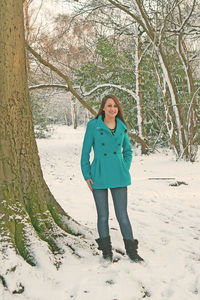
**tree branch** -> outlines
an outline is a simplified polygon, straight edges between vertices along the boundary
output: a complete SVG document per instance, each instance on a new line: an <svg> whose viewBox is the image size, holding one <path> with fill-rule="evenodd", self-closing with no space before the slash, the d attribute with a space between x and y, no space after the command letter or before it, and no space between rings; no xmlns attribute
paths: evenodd
<svg viewBox="0 0 200 300"><path fill-rule="evenodd" d="M38 84L40 85L29 86L29 90L39 89L50 88L57 88L64 89L69 92L69 90L67 86L66 85L56 84Z"/></svg>
<svg viewBox="0 0 200 300"><path fill-rule="evenodd" d="M196 4L196 0L193 0L193 3L190 11L188 15L182 23L179 29L178 30L178 31L182 31L182 30L187 22L188 22L194 10Z"/></svg>
<svg viewBox="0 0 200 300"><path fill-rule="evenodd" d="M148 31L145 25L139 17L132 13L130 11L127 7L117 1L109 0L107 1L109 2L114 5L114 6L118 8L122 11L123 11L134 19L137 23L141 25L141 26L144 30L146 32ZM150 34L149 32L148 36Z"/></svg>
<svg viewBox="0 0 200 300"><path fill-rule="evenodd" d="M75 90L72 86L72 84L68 76L64 74L58 69L50 63L45 60L33 49L26 43L26 47L32 54L32 55L38 59L38 61L44 65L49 68L66 81L68 86L68 89L81 103L84 106L95 116L96 116L97 112L89 105L87 103ZM148 147L146 144L140 137L133 133L129 132L129 136L135 139L136 142L143 145L143 147L147 149L147 153L149 151Z"/></svg>
<svg viewBox="0 0 200 300"><path fill-rule="evenodd" d="M119 85L114 84L110 83L106 83L104 84L100 84L98 85L94 88L88 92L83 94L83 96L89 96L97 90L97 89L105 87L113 87L124 91L131 95L135 100L137 99L136 95L133 91Z"/></svg>
<svg viewBox="0 0 200 300"><path fill-rule="evenodd" d="M47 67L58 75L62 78L64 79L68 86L68 90L79 100L81 104L89 110L92 114L96 116L97 112L78 94L74 88L73 89L72 83L67 75L63 74L60 70L47 61L41 57L41 55L36 52L31 46L26 43L26 47L32 54L34 56L38 59L38 61Z"/></svg>

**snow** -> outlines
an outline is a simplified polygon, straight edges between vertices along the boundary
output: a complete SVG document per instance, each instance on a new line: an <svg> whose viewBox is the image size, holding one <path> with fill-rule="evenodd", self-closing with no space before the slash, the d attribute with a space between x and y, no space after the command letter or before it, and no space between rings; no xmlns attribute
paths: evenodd
<svg viewBox="0 0 200 300"><path fill-rule="evenodd" d="M128 187L129 202L127 206L135 237L139 240L139 254L145 259L145 263L141 264L131 263L127 256L122 256L114 251L114 255L122 258L116 263L104 263L100 252L96 249L95 240L98 236L96 228L96 210L92 194L88 188L82 176L80 168L80 159L81 149L85 128L81 127L75 130L71 127L63 126L56 126L52 138L37 140L42 167L46 182L57 200L70 216L83 225L86 233L85 243L94 244L94 250L78 245L79 238L71 237L71 241L76 240L76 249L81 258L74 255L68 250L60 257L61 263L60 268L56 268L56 258L50 252L44 243L32 237L32 245L37 257L37 267L32 267L25 263L21 257L14 255L12 248L8 249L8 258L3 265L0 257L0 275L4 276L8 285L8 290L4 289L0 281L0 300L26 300L85 300L115 300L137 300L147 298L154 300L195 300L200 299L200 213L199 162L191 163L182 161L176 162L173 154L169 151L164 151L148 156L140 156L134 148L134 156L131 168L132 185ZM124 250L123 240L115 216L111 197L109 193L110 223L110 232L114 249ZM24 291L21 295L8 292L20 287L20 283L25 287ZM186 183L178 186L171 186L178 181ZM11 271L12 266L17 266L16 271ZM80 245L84 244L84 239L80 239ZM100 255L91 255L96 253Z"/></svg>

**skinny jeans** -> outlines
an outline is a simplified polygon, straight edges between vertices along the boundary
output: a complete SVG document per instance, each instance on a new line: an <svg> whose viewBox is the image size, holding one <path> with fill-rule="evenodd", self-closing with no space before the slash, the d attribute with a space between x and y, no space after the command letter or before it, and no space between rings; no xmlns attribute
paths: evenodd
<svg viewBox="0 0 200 300"><path fill-rule="evenodd" d="M115 212L120 228L122 235L124 239L133 240L133 235L131 226L127 211L127 187L121 187L117 188L110 188L114 205ZM97 212L97 225L98 231L100 238L108 237L109 235L109 227L108 223L109 217L108 194L108 189L93 189L93 196L95 201Z"/></svg>

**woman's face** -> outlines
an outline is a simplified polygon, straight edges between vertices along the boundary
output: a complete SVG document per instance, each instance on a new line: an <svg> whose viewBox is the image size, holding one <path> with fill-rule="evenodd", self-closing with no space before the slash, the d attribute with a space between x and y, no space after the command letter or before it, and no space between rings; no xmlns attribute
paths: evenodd
<svg viewBox="0 0 200 300"><path fill-rule="evenodd" d="M105 117L114 118L115 118L118 113L118 107L114 100L112 98L108 98L105 104L103 109L105 113Z"/></svg>

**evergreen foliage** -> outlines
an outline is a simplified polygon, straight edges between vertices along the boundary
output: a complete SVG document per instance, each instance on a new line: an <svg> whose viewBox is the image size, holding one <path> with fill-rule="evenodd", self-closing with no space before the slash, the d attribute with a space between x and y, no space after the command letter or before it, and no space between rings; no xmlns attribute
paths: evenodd
<svg viewBox="0 0 200 300"><path fill-rule="evenodd" d="M75 72L76 83L84 87L86 94L99 85L106 84L114 84L135 92L135 70L134 49L135 45L133 39L129 38L128 42L126 41L107 37L100 37L96 44L94 59L82 66L79 70ZM164 104L162 91L163 85L163 80L162 71L157 57L151 46L143 57L141 63L141 79L140 77L142 98L144 107L144 117L147 137L149 142L149 146L154 148L155 144L162 147L170 146L171 142L168 133L166 123L166 109ZM118 96L122 104L125 114L126 119L130 126L132 131L138 134L137 119L137 111L136 100L127 92L119 88L105 86L95 90L88 98L88 103L97 110L104 94L113 93ZM166 38L165 42L167 51L167 57L169 66L173 75L176 87L181 98L181 106L185 109L185 105L189 110L190 100L187 89L187 82L185 76L183 67L176 51L176 40L171 40ZM171 107L172 105L168 89L166 95ZM144 39L141 51L145 49L146 45ZM158 83L158 76L160 81Z"/></svg>
<svg viewBox="0 0 200 300"><path fill-rule="evenodd" d="M47 138L51 136L52 132L52 126L51 128L52 121L45 112L44 107L44 101L41 100L43 99L37 99L37 100L32 97L32 102L31 100L32 106L33 117L34 125L34 129L35 137L38 138Z"/></svg>

